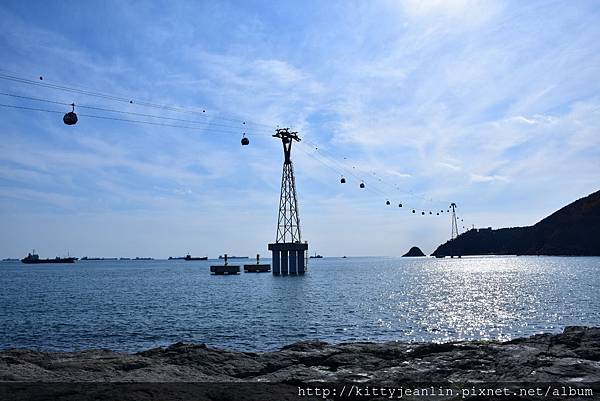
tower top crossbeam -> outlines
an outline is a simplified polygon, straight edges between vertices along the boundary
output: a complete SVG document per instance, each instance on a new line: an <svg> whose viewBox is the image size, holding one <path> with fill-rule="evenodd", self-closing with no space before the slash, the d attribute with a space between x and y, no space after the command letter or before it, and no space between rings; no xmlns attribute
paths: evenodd
<svg viewBox="0 0 600 401"><path fill-rule="evenodd" d="M291 129L287 128L277 128L275 134L271 135L274 137L278 137L277 138L294 140L298 142L302 140L298 137L298 132L292 131L288 131Z"/></svg>
<svg viewBox="0 0 600 401"><path fill-rule="evenodd" d="M298 137L298 132L290 131L289 128L278 128L272 136L276 138L280 138L282 141L284 152L284 165L288 165L291 164L291 148L293 141L298 142L302 140Z"/></svg>

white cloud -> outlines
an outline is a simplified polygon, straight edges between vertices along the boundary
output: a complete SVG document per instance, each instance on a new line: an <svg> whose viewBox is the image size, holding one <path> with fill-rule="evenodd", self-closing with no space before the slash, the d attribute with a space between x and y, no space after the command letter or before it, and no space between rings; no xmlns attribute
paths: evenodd
<svg viewBox="0 0 600 401"><path fill-rule="evenodd" d="M400 171L389 169L388 169L384 171L385 174L397 177L404 178L410 178L411 176L411 174L405 173Z"/></svg>
<svg viewBox="0 0 600 401"><path fill-rule="evenodd" d="M492 0L407 0L399 3L408 17L431 25L437 23L439 27L444 26L445 30L452 30L473 29L489 21L501 11L502 7L502 3Z"/></svg>
<svg viewBox="0 0 600 401"><path fill-rule="evenodd" d="M504 176L498 175L487 175L475 174L471 174L471 181L476 182L483 182L502 181L507 182L508 178Z"/></svg>
<svg viewBox="0 0 600 401"><path fill-rule="evenodd" d="M437 164L445 168L455 171L460 171L463 169L459 166L451 163L445 162L438 162Z"/></svg>

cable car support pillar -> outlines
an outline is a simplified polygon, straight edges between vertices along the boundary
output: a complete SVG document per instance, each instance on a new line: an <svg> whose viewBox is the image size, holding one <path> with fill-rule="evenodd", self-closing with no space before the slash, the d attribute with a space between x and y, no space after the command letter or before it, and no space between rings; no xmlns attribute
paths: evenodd
<svg viewBox="0 0 600 401"><path fill-rule="evenodd" d="M290 132L289 128L277 129L273 137L281 139L283 145L284 157L277 228L276 241L268 245L268 249L272 252L273 267L272 271L274 275L302 275L306 269L306 261L305 254L308 249L308 242L302 244L298 203L293 166L291 159L291 149L294 141L301 141L296 132Z"/></svg>
<svg viewBox="0 0 600 401"><path fill-rule="evenodd" d="M455 241L459 235L456 213L455 209L457 207L456 203L451 203L450 207L452 210L452 216L451 223L452 221L451 242L452 243L451 250L451 258L453 258L456 253L459 258L462 256L456 251L456 245Z"/></svg>

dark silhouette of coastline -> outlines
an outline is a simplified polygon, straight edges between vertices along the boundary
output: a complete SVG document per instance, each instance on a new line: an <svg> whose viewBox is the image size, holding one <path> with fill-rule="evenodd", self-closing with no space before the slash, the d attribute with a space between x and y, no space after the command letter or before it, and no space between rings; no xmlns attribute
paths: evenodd
<svg viewBox="0 0 600 401"><path fill-rule="evenodd" d="M177 260L196 261L203 261L208 260L208 257L207 256L199 257L193 257L189 254L188 254L184 257L169 257L168 260Z"/></svg>
<svg viewBox="0 0 600 401"><path fill-rule="evenodd" d="M467 255L539 255L562 256L600 256L600 191L597 191L564 207L532 226L496 229L472 229L459 235L455 240L451 240L439 246L431 255L437 257Z"/></svg>
<svg viewBox="0 0 600 401"><path fill-rule="evenodd" d="M118 260L118 258L114 257L89 257L85 256L80 259L83 261L105 261Z"/></svg>

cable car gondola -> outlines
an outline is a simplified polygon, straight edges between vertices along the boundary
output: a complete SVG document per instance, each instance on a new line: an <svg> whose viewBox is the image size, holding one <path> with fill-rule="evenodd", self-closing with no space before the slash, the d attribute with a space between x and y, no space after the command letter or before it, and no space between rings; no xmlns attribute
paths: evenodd
<svg viewBox="0 0 600 401"><path fill-rule="evenodd" d="M414 214L416 212L413 208L412 213Z"/></svg>
<svg viewBox="0 0 600 401"><path fill-rule="evenodd" d="M244 146L249 145L249 140L246 136L245 138L245 134L244 132L243 137L241 140L241 145Z"/></svg>
<svg viewBox="0 0 600 401"><path fill-rule="evenodd" d="M423 215L425 215L425 212L423 211L420 213Z"/></svg>
<svg viewBox="0 0 600 401"><path fill-rule="evenodd" d="M68 112L64 115L63 120L64 124L69 125L73 125L77 123L78 119L76 114L74 111L74 103L71 104L72 108L72 111Z"/></svg>
<svg viewBox="0 0 600 401"><path fill-rule="evenodd" d="M341 185L342 184L346 183L346 181L345 177L342 176L340 180Z"/></svg>
<svg viewBox="0 0 600 401"><path fill-rule="evenodd" d="M402 207L402 203L399 203L398 206L399 207L401 208Z"/></svg>
<svg viewBox="0 0 600 401"><path fill-rule="evenodd" d="M359 186L361 188L365 188L365 186L364 182L361 182Z"/></svg>
<svg viewBox="0 0 600 401"><path fill-rule="evenodd" d="M390 201L388 199L386 202L386 205L390 205Z"/></svg>

